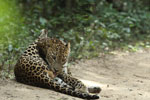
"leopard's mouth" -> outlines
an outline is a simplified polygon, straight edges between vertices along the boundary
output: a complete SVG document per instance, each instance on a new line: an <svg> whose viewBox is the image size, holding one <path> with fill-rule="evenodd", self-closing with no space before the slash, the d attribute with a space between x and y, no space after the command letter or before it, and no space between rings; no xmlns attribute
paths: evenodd
<svg viewBox="0 0 150 100"><path fill-rule="evenodd" d="M54 75L57 76L58 75L60 71L58 69L54 68L53 71Z"/></svg>

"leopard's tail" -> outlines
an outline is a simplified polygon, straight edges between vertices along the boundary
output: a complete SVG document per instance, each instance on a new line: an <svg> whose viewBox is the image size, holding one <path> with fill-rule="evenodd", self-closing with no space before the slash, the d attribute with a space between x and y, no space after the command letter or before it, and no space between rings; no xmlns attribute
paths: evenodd
<svg viewBox="0 0 150 100"><path fill-rule="evenodd" d="M99 96L95 95L91 95L87 93L73 90L72 88L67 87L63 87L54 83L53 82L53 86L51 83L51 86L49 87L51 87L55 90L62 93L67 94L72 96L77 97L84 99L99 99Z"/></svg>

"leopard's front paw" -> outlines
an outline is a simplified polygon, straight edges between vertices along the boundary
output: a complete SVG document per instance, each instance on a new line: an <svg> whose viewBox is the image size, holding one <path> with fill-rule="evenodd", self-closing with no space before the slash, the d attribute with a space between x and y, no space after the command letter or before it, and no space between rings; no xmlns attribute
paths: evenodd
<svg viewBox="0 0 150 100"><path fill-rule="evenodd" d="M88 86L88 91L89 93L98 94L100 93L102 89L98 86L90 86L89 88Z"/></svg>

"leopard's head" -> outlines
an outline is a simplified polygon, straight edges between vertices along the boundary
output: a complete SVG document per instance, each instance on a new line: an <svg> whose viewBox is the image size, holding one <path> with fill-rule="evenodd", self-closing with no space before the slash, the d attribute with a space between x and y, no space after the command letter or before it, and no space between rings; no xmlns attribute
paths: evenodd
<svg viewBox="0 0 150 100"><path fill-rule="evenodd" d="M41 53L48 64L53 72L57 75L60 71L62 71L63 66L68 60L69 55L70 51L70 43L66 43L60 40L55 38L51 38L47 37L48 38L44 38L38 41L37 46L39 48L39 52L41 52Z"/></svg>

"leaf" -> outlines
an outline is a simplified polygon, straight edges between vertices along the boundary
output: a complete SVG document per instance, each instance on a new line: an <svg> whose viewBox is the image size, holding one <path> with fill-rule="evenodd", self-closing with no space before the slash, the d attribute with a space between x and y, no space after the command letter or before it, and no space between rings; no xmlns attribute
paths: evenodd
<svg viewBox="0 0 150 100"><path fill-rule="evenodd" d="M44 17L43 19L41 16L39 20L42 25L44 25L48 22L47 21Z"/></svg>
<svg viewBox="0 0 150 100"><path fill-rule="evenodd" d="M8 50L10 52L13 50L13 46L10 44L9 43Z"/></svg>

